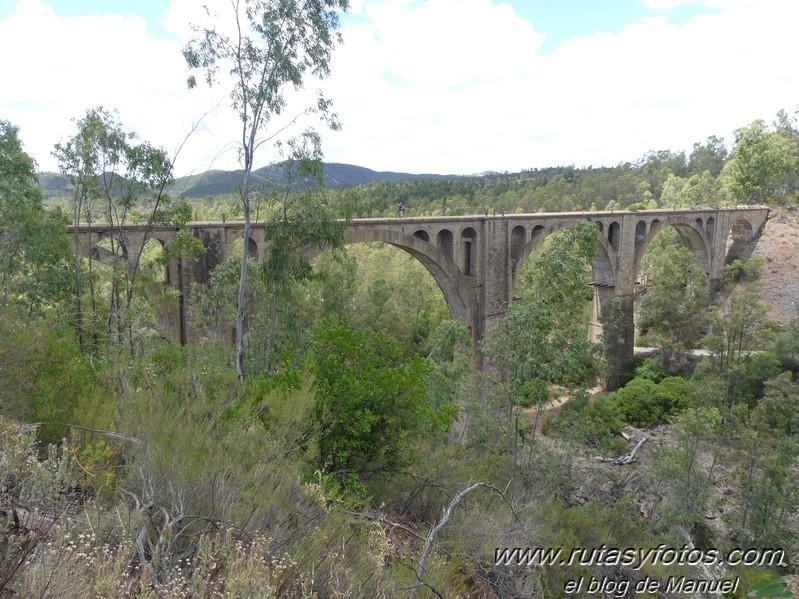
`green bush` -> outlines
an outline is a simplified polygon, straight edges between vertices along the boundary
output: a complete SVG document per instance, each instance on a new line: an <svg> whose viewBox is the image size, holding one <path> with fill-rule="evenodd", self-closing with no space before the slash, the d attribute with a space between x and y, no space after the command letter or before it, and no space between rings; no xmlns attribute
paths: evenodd
<svg viewBox="0 0 799 599"><path fill-rule="evenodd" d="M619 418L613 401L607 397L598 397L591 401L585 394L566 401L558 412L546 421L541 430L546 434L569 438L587 446L604 452L613 453L621 451L627 448L627 443L618 435L623 427L623 423Z"/></svg>
<svg viewBox="0 0 799 599"><path fill-rule="evenodd" d="M688 400L689 382L679 377L668 377L657 383L650 379L637 377L616 393L616 404L618 411L624 420L636 426L647 428L667 422L669 418L679 413L687 407Z"/></svg>
<svg viewBox="0 0 799 599"><path fill-rule="evenodd" d="M310 359L316 397L315 417L318 428L318 450L317 465L323 472L336 473L346 482L346 477L352 473L362 478L378 473L400 469L408 462L412 445L431 429L447 430L456 410L447 404L436 410L431 406L426 384L430 368L423 358L415 357L404 361L401 346L380 334L351 329L348 325L325 320L314 332Z"/></svg>
<svg viewBox="0 0 799 599"><path fill-rule="evenodd" d="M628 369L620 375L619 382L619 388L623 387L636 378L640 378L652 380L653 382L658 383L669 375L667 372L661 368L660 359L656 357L650 358L636 357Z"/></svg>

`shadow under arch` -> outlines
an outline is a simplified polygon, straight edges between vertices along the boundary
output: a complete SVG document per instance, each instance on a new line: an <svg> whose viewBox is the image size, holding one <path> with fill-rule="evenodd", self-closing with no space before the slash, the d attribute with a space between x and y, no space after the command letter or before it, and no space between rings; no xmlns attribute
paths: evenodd
<svg viewBox="0 0 799 599"><path fill-rule="evenodd" d="M710 274L711 264L711 251L712 243L708 236L704 227L697 221L696 226L683 222L669 222L653 221L650 225L642 242L636 246L634 265L636 276L640 268L640 263L653 239L662 231L669 227L675 228L684 246L693 253L706 273Z"/></svg>
<svg viewBox="0 0 799 599"><path fill-rule="evenodd" d="M445 255L443 251L431 243L413 235L392 231L363 228L352 229L348 227L345 233L344 245L379 242L392 245L410 254L422 264L431 275L443 294L453 320L459 320L472 327L476 324L471 321L475 304L473 291L452 259ZM308 259L312 259L328 249L307 248L303 253Z"/></svg>
<svg viewBox="0 0 799 599"><path fill-rule="evenodd" d="M244 244L244 236L243 231L229 238L227 243L227 247L225 251L226 259L231 259L238 251L239 241L243 252ZM251 233L247 246L247 250L248 258L258 260L263 254L258 245L253 233Z"/></svg>
<svg viewBox="0 0 799 599"><path fill-rule="evenodd" d="M751 253L750 242L755 238L755 229L751 222L745 218L738 218L730 223L730 228L728 237L725 243L726 249L725 264L730 264L736 259L745 257Z"/></svg>
<svg viewBox="0 0 799 599"><path fill-rule="evenodd" d="M92 259L102 261L113 259L114 252L116 251L118 257L127 262L129 258L127 244L118 235L105 232L96 234L91 240L92 246L87 250L91 253ZM106 241L114 250L104 247Z"/></svg>

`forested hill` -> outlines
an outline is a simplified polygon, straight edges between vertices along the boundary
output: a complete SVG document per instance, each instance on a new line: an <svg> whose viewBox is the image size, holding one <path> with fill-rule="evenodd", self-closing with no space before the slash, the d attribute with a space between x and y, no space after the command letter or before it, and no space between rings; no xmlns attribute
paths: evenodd
<svg viewBox="0 0 799 599"><path fill-rule="evenodd" d="M325 163L324 168L324 186L330 188L344 188L386 181L425 179L444 179L446 175L428 174L415 174L386 171L380 172L364 167L339 163ZM178 178L173 185L174 193L191 198L197 198L228 194L235 190L243 174L242 170L227 171L219 170L212 170L201 174L196 174ZM45 172L38 175L45 197L64 197L67 185L65 179L56 173ZM279 165L272 165L255 170L252 175L252 180L256 185L270 180L275 185L285 184L285 178L283 172Z"/></svg>
<svg viewBox="0 0 799 599"><path fill-rule="evenodd" d="M397 202L403 202L408 216L475 214L485 212L498 213L542 212L713 206L725 204L793 203L799 191L799 125L796 118L781 111L772 125L757 121L735 132L736 138L731 151L722 138L711 136L701 143L695 143L692 152L652 151L637 160L610 167L588 167L562 166L466 176L375 171L364 167L338 163L325 163L323 182L337 206L353 217L391 216ZM194 220L241 217L241 202L233 195L243 171L210 171L177 179L170 190L170 196L184 196L192 206ZM286 185L284 165L277 164L253 171L252 184L282 189ZM39 178L45 198L63 198L69 195L64 179L54 173L41 173ZM313 182L306 180L303 184L292 183L292 188L298 189Z"/></svg>

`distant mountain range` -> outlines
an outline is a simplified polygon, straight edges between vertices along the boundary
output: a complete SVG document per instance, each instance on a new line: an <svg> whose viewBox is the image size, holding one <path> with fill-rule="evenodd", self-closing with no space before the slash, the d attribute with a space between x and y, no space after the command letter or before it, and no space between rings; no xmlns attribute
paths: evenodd
<svg viewBox="0 0 799 599"><path fill-rule="evenodd" d="M433 179L455 178L458 176L451 176L432 174L415 174L385 171L380 172L360 166L337 163L325 163L324 176L324 186L332 188L344 188L390 180ZM232 193L242 178L243 170L228 171L212 170L204 173L178 178L173 185L172 193L194 198ZM49 198L67 195L67 181L57 173L46 172L40 174L39 178L45 197ZM268 180L276 186L285 182L283 174L279 166L270 166L257 169L252 174L252 182L256 185Z"/></svg>

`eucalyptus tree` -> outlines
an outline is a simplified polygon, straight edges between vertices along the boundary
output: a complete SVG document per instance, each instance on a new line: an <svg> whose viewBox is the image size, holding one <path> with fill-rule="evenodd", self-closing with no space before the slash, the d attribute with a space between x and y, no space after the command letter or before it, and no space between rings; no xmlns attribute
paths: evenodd
<svg viewBox="0 0 799 599"><path fill-rule="evenodd" d="M209 87L220 83L220 69L225 71L224 84L230 87L230 105L240 119L240 158L244 172L238 188L244 214L244 230L245 248L250 238L251 210L251 177L258 148L280 134L288 125L274 123L276 117L282 116L287 107L286 91L290 88L300 89L307 73L322 79L330 74L330 62L333 48L340 40L338 10L348 9L348 0L230 0L230 17L233 21L232 33L223 33L214 25L192 27L196 35L185 47L182 53L190 69L201 71ZM243 252L240 271L236 317L236 369L240 379L244 378L243 317L246 298L247 252ZM338 127L337 119L330 111L331 103L320 94L315 104L287 121L292 124L304 113L318 113L334 129ZM196 87L197 78L192 74L188 79L189 89Z"/></svg>
<svg viewBox="0 0 799 599"><path fill-rule="evenodd" d="M68 252L63 235L63 215L58 211L49 212L44 209L41 191L36 173L36 163L23 149L18 127L5 120L0 120L0 293L2 297L0 305L4 310L10 302L24 307L29 318L37 306L52 304L69 293L69 281L68 268L65 263L68 259Z"/></svg>
<svg viewBox="0 0 799 599"><path fill-rule="evenodd" d="M790 168L792 160L788 145L782 142L785 138L770 131L768 126L763 120L756 120L748 126L735 130L735 145L725 169L730 190L735 198L748 204L759 203L775 193L786 171Z"/></svg>
<svg viewBox="0 0 799 599"><path fill-rule="evenodd" d="M767 307L763 301L759 271L763 260L753 258L745 261L737 260L725 267L724 278L725 291L708 310L709 333L704 340L705 345L712 353L710 359L711 371L720 377L725 407L731 411L741 399L747 367L756 357L755 351L764 349L776 338L779 326L766 319Z"/></svg>
<svg viewBox="0 0 799 599"><path fill-rule="evenodd" d="M703 329L703 316L709 303L707 275L691 251L684 246L675 231L668 230L658 234L643 259L641 269L648 283L642 298L638 325L642 333L646 333L651 341L661 349L661 367L668 371L683 351L692 349L701 336Z"/></svg>
<svg viewBox="0 0 799 599"><path fill-rule="evenodd" d="M587 388L599 371L601 363L587 336L586 325L587 308L590 299L591 265L597 250L597 229L593 223L581 223L548 239L543 251L530 258L522 271L517 292L521 290L521 298L510 306L503 324L486 345L489 355L501 364L507 364L511 415L514 405L536 405L540 408L548 398L551 386L557 385L573 391Z"/></svg>
<svg viewBox="0 0 799 599"><path fill-rule="evenodd" d="M89 225L96 219L101 219L110 225L110 251L112 264L111 285L108 302L107 337L121 343L126 334L132 340L130 312L134 296L134 287L142 258L143 243L134 255L126 255L125 227L137 206L147 208L143 234L146 241L154 225L185 220L185 205L173 201L167 194L168 185L173 181L173 164L167 152L144 141L137 143L137 134L125 130L117 114L102 107L87 110L83 117L75 121L77 132L65 142L57 144L53 152L59 163L59 169L71 184L73 211L75 267L76 321L79 338L83 347L83 330L81 298L81 267L79 259L80 220L85 217ZM91 301L91 337L96 340L98 310L92 268L92 252L90 252L88 281Z"/></svg>

